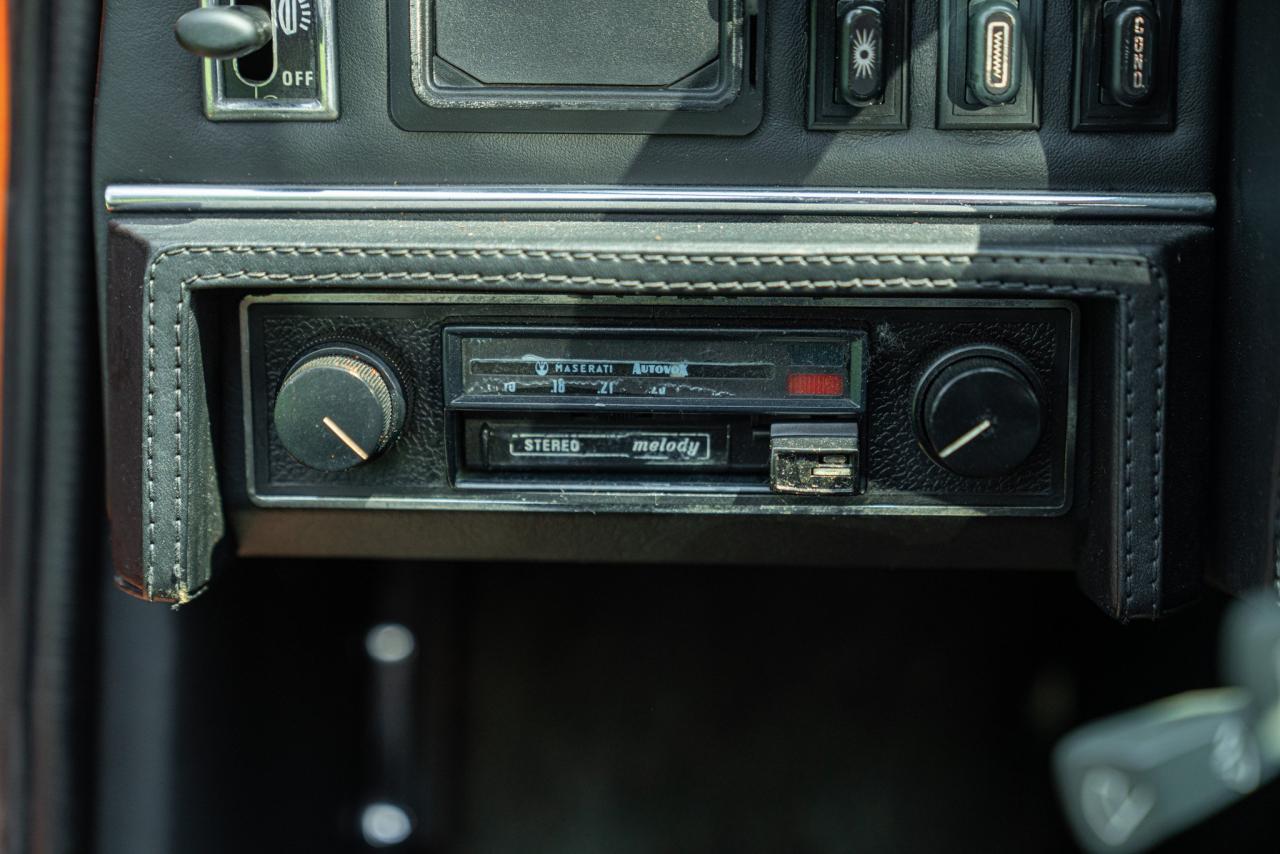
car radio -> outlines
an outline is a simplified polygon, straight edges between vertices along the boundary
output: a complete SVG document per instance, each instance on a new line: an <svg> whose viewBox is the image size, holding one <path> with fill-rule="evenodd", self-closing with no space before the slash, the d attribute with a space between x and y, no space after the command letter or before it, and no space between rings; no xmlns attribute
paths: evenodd
<svg viewBox="0 0 1280 854"><path fill-rule="evenodd" d="M484 295L348 295L287 294L246 297L242 303L247 471L252 500L262 504L391 507L417 506L675 510L695 506L702 512L1061 513L1068 507L1074 409L1075 309L1062 302L950 301L923 306L879 300L772 301L768 303Z"/></svg>
<svg viewBox="0 0 1280 854"><path fill-rule="evenodd" d="M450 409L462 413L462 486L536 482L531 473L639 475L658 491L719 484L733 489L846 494L856 491L858 447L857 416L862 412L864 333L853 331L559 327L460 328L445 329L446 396ZM786 428L803 437L829 440L805 446L771 442L773 431ZM813 417L820 421L787 424L787 416ZM524 478L494 477L496 473L527 472ZM515 418L494 418L486 410L509 412ZM660 481L642 477L662 470ZM561 477L556 482L570 488L573 480Z"/></svg>

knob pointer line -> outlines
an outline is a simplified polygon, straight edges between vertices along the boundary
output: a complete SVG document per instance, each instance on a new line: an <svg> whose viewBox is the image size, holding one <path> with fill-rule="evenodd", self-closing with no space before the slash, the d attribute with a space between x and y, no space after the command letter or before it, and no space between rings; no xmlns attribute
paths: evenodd
<svg viewBox="0 0 1280 854"><path fill-rule="evenodd" d="M944 459L955 453L987 431L992 425L992 420L984 419L938 452L939 458Z"/></svg>
<svg viewBox="0 0 1280 854"><path fill-rule="evenodd" d="M343 430L328 416L325 416L322 420L323 424L363 461L367 461L369 457L368 453L363 449Z"/></svg>

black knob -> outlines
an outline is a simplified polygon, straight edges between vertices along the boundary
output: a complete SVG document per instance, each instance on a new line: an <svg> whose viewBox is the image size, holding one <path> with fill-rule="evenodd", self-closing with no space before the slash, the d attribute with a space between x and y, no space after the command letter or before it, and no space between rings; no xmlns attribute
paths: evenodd
<svg viewBox="0 0 1280 854"><path fill-rule="evenodd" d="M300 359L287 374L276 396L273 415L276 431L288 452L303 464L319 470L336 471L348 469L368 461L384 450L393 442L403 423L405 412L404 396L394 373L380 358L363 349L342 346L322 348Z"/></svg>
<svg viewBox="0 0 1280 854"><path fill-rule="evenodd" d="M993 348L974 348L945 359L929 372L921 383L917 397L918 421L922 444L937 462L956 473L968 477L995 477L1012 471L1030 456L1041 436L1043 413L1040 397L1031 370L1015 355Z"/></svg>
<svg viewBox="0 0 1280 854"><path fill-rule="evenodd" d="M210 6L191 10L180 17L174 26L176 39L184 49L206 58L226 60L244 56L266 45L274 35L271 14L262 8L248 5Z"/></svg>

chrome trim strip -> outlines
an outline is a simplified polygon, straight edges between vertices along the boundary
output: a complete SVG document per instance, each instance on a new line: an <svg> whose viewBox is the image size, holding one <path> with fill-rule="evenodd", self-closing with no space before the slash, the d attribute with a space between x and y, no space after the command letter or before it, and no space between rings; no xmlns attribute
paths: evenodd
<svg viewBox="0 0 1280 854"><path fill-rule="evenodd" d="M113 213L140 212L415 212L656 213L887 216L1018 217L1165 220L1204 220L1213 217L1217 200L1211 193L1092 193L1037 191L931 190L879 190L785 187L580 186L485 186L481 185L379 186L144 184L112 184L105 191L106 210Z"/></svg>

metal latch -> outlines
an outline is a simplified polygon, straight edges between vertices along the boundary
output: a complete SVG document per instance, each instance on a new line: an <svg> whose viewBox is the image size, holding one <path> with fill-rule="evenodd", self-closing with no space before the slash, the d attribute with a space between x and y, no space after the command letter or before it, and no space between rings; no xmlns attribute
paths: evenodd
<svg viewBox="0 0 1280 854"><path fill-rule="evenodd" d="M774 492L804 494L855 494L859 481L859 436L857 423L796 423L772 425L770 443L770 485Z"/></svg>

